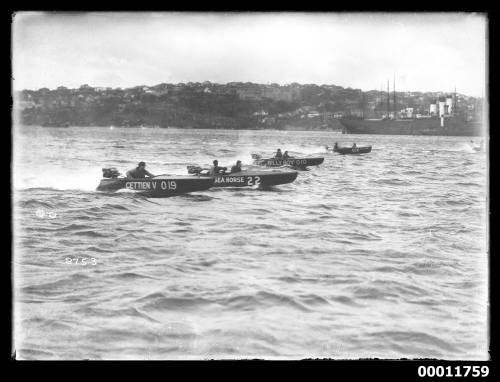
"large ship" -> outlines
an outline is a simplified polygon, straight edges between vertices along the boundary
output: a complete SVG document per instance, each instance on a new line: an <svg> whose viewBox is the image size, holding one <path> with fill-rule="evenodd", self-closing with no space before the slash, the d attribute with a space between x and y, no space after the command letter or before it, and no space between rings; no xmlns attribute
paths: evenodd
<svg viewBox="0 0 500 382"><path fill-rule="evenodd" d="M390 119L388 118L382 119L345 118L340 121L344 128L343 132L349 134L372 134L395 135L425 135L448 136L482 136L482 123L475 121L467 121L455 116L449 116L441 118L437 117L404 119Z"/></svg>
<svg viewBox="0 0 500 382"><path fill-rule="evenodd" d="M392 114L389 110L390 98L388 89L387 108L387 113L383 118L377 119L367 119L360 117L346 117L339 120L343 126L343 133L356 134L410 135L462 136L480 136L483 134L482 123L479 119L473 119L465 113L460 113L457 107L456 94L438 98L435 102L431 103L428 113L424 115L418 114L414 114L412 108L407 108L398 112L393 111ZM396 105L396 93L394 88L394 105Z"/></svg>

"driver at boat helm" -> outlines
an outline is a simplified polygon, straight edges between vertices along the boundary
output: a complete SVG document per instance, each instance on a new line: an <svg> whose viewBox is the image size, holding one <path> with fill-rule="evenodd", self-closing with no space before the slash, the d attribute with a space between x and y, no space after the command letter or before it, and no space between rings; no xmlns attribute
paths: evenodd
<svg viewBox="0 0 500 382"><path fill-rule="evenodd" d="M289 158L288 151L285 151L283 154L282 158L284 159L288 159Z"/></svg>
<svg viewBox="0 0 500 382"><path fill-rule="evenodd" d="M213 163L213 165L210 170L210 175L213 175L218 174L221 172L225 172L227 169L227 167L218 166L218 160L214 160Z"/></svg>
<svg viewBox="0 0 500 382"><path fill-rule="evenodd" d="M282 153L280 148L278 148L276 154L275 153L275 158L282 158Z"/></svg>
<svg viewBox="0 0 500 382"><path fill-rule="evenodd" d="M145 178L146 176L150 177L154 177L154 175L149 172L145 169L146 165L145 162L140 161L136 168L131 170L127 171L126 176L128 178L134 178L132 179L141 178Z"/></svg>
<svg viewBox="0 0 500 382"><path fill-rule="evenodd" d="M236 163L236 165L232 166L231 171L231 173L241 172L242 171L241 164L241 160L238 160Z"/></svg>

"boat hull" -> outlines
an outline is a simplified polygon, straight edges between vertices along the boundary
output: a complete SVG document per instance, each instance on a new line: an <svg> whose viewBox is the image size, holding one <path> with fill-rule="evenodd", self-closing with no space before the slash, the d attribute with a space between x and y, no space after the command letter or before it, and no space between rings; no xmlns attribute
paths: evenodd
<svg viewBox="0 0 500 382"><path fill-rule="evenodd" d="M428 118L401 120L378 120L356 119L340 119L341 123L348 134L369 134L392 135L424 135L447 136L478 136L482 135L482 125L478 122L467 122L455 117L449 117L443 119L443 127L439 118Z"/></svg>
<svg viewBox="0 0 500 382"><path fill-rule="evenodd" d="M346 147L334 148L333 151L343 155L355 155L367 153L371 152L372 146L367 146L363 147L358 147L354 148L350 147Z"/></svg>
<svg viewBox="0 0 500 382"><path fill-rule="evenodd" d="M206 190L213 186L214 182L213 178L194 177L188 176L184 177L176 176L170 176L168 177L161 177L138 179L121 178L107 179L102 179L97 189L98 191L113 192L124 189L135 191L142 195L160 197L171 196L193 192Z"/></svg>
<svg viewBox="0 0 500 382"><path fill-rule="evenodd" d="M218 175L214 177L214 187L249 187L258 186L265 187L291 183L297 178L298 172L296 171L253 171L245 170L237 173Z"/></svg>
<svg viewBox="0 0 500 382"><path fill-rule="evenodd" d="M258 159L253 162L256 165L268 167L275 167L288 166L298 168L303 168L311 166L319 165L324 162L324 157L315 157L313 158L292 158L284 159L276 158L262 159Z"/></svg>

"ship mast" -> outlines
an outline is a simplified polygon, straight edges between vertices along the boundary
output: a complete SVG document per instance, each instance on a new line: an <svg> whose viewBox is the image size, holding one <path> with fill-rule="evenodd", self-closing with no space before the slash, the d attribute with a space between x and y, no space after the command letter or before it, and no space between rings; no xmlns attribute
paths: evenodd
<svg viewBox="0 0 500 382"><path fill-rule="evenodd" d="M455 85L454 95L453 110L453 114L457 115L457 100L456 91L456 87Z"/></svg>
<svg viewBox="0 0 500 382"><path fill-rule="evenodd" d="M396 99L395 81L395 75L394 73L393 84L393 104L394 112L393 110L394 119L396 119L397 108Z"/></svg>
<svg viewBox="0 0 500 382"><path fill-rule="evenodd" d="M362 119L364 119L365 105L365 96L363 91L361 89L361 101L362 115Z"/></svg>
<svg viewBox="0 0 500 382"><path fill-rule="evenodd" d="M382 108L383 102L383 84L381 84L380 91L380 96L378 100L378 104L380 105L380 108ZM381 115L376 116L378 117L382 117L383 115L383 113L381 109L380 110Z"/></svg>
<svg viewBox="0 0 500 382"><path fill-rule="evenodd" d="M389 118L390 110L390 95L389 84L389 80L387 80L387 118Z"/></svg>

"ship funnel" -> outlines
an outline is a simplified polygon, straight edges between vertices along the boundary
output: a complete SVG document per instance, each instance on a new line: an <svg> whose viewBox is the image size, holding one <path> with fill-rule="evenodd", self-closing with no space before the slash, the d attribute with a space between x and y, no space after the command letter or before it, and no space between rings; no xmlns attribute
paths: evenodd
<svg viewBox="0 0 500 382"><path fill-rule="evenodd" d="M445 110L446 114L452 114L453 112L453 100L451 96L447 96L446 98L445 105Z"/></svg>
<svg viewBox="0 0 500 382"><path fill-rule="evenodd" d="M437 115L437 106L435 102L430 104L430 108L429 112L431 116L433 116Z"/></svg>
<svg viewBox="0 0 500 382"><path fill-rule="evenodd" d="M445 115L445 106L446 102L444 97L440 97L438 102L439 112L439 117L443 117L441 116Z"/></svg>

